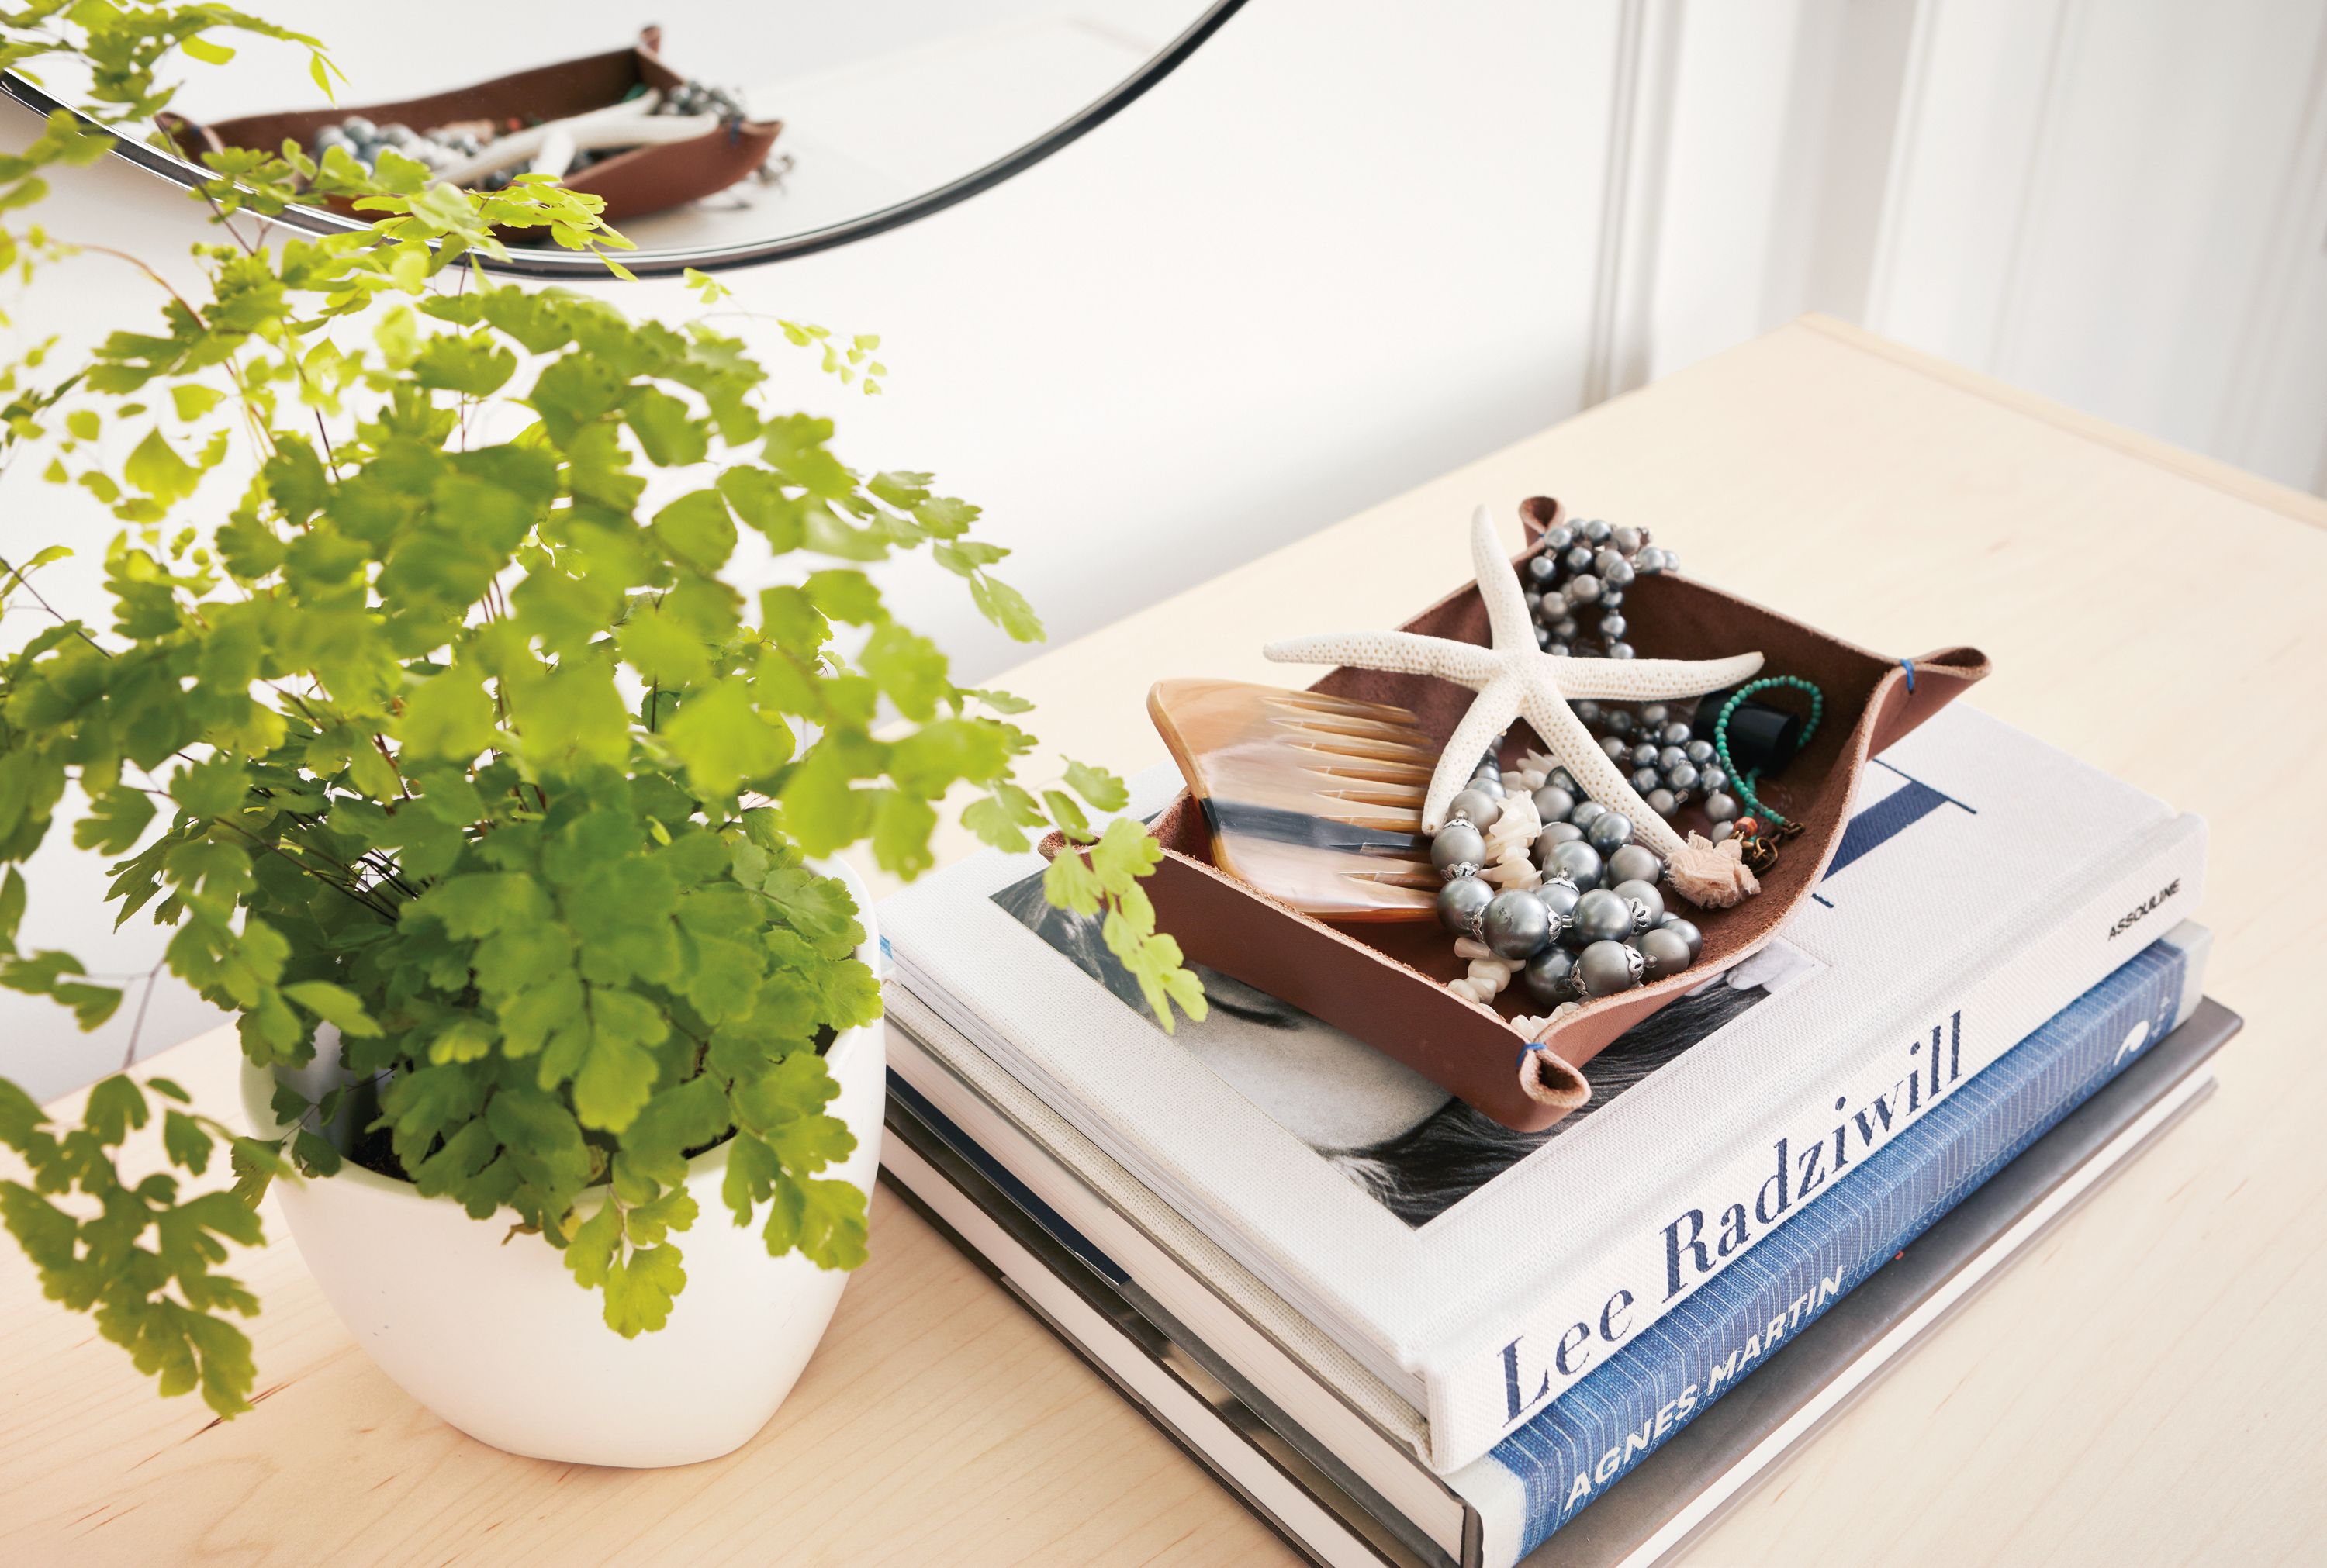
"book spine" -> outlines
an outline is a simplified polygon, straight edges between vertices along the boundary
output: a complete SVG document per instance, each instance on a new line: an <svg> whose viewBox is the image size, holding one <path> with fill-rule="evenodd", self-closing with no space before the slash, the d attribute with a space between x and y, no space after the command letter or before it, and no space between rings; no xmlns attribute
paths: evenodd
<svg viewBox="0 0 2327 1568"><path fill-rule="evenodd" d="M2200 983L2186 952L2162 941L2137 955L1978 1077L1948 1096L1913 1125L1777 1228L1732 1269L1687 1299L1453 1483L1480 1501L1487 1545L1483 1568L1515 1563L1743 1377L1764 1358L1916 1237L2173 1027L2185 995Z"/></svg>
<svg viewBox="0 0 2327 1568"><path fill-rule="evenodd" d="M1761 1129L1728 1160L1707 1160L1684 1181L1644 1198L1640 1221L1601 1247L1579 1247L1565 1277L1573 1283L1542 1306L1424 1371L1434 1468L1448 1472L1472 1461L1547 1408L1621 1348L1739 1260L1790 1215L1961 1089L2068 1003L2099 982L2154 935L2168 931L2197 905L2203 873L2204 825L2184 816L2138 847L2037 929L2011 934L1957 994L1903 999L1896 1025L1868 1031L1851 1063L1802 1106Z"/></svg>

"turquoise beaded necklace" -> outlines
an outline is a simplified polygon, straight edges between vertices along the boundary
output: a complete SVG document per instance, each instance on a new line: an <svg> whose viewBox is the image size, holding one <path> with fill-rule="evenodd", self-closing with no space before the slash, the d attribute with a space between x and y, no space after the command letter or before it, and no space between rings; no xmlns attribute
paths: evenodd
<svg viewBox="0 0 2327 1568"><path fill-rule="evenodd" d="M1734 790L1751 813L1772 826L1786 826L1789 820L1762 801L1753 790L1754 773L1741 772L1732 762L1726 733L1732 714L1742 703L1759 691L1787 687L1808 694L1811 707L1799 745L1806 747L1816 733L1823 711L1823 695L1814 684L1798 677L1783 676L1755 680L1738 688L1724 703L1715 722L1713 740L1718 760L1730 778Z"/></svg>

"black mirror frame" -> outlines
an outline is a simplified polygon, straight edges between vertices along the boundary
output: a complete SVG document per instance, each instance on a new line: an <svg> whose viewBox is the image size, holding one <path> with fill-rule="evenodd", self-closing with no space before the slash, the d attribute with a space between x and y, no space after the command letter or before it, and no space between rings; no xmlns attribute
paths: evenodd
<svg viewBox="0 0 2327 1568"><path fill-rule="evenodd" d="M757 244L622 254L623 266L640 277L673 277L688 269L712 272L764 265L831 249L910 224L967 200L1030 168L1112 117L1174 70L1242 7L1246 0L1219 0L1161 51L1098 99L1034 140L967 174L905 201L836 224ZM478 257L486 269L508 275L568 280L603 275L603 263L589 256L565 250L514 250L507 261ZM210 176L200 166L159 147L116 137L115 154L190 191ZM363 225L324 210L294 206L267 221L310 233L329 234L359 230ZM0 92L45 117L59 109L79 113L14 73L0 73Z"/></svg>

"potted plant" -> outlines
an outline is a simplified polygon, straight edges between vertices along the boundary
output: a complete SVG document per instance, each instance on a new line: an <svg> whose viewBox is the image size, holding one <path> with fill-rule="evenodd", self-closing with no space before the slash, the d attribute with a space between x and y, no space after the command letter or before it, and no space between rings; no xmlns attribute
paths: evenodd
<svg viewBox="0 0 2327 1568"><path fill-rule="evenodd" d="M941 801L998 846L1055 826L1083 848L1053 863L1053 898L1108 913L1108 938L1146 980L1161 1020L1203 999L1136 885L1154 851L1133 823L1094 835L1083 807L1119 807L1121 782L1076 763L1047 791L1015 778L1033 749L1008 695L957 686L938 647L893 619L864 565L926 550L1015 639L1039 639L1035 615L990 569L1005 552L971 537L978 511L912 472L858 473L835 454L829 422L766 405L762 360L742 336L632 317L607 295L499 283L475 263L519 229L607 255L622 246L587 199L530 177L491 195L450 190L390 151L374 167L286 150L213 158L217 241L194 253L204 287L181 291L147 268L117 331L79 364L33 348L0 369L7 536L0 569L0 985L55 997L93 1028L120 1000L68 954L34 947L23 863L55 828L110 856L119 912L169 925L168 967L238 1016L252 1127L232 1127L164 1078L105 1078L70 1126L0 1079L0 1134L28 1178L0 1182L0 1217L63 1305L85 1312L170 1395L196 1388L221 1415L244 1410L256 1369L238 1318L259 1305L222 1267L262 1235L255 1204L271 1182L332 1302L393 1377L464 1430L519 1451L608 1463L668 1463L726 1451L762 1424L796 1377L864 1246L883 1082L865 894L838 854L857 845L902 877L926 869ZM100 125L147 119L168 101L158 73L176 55L222 64L230 29L315 44L222 6L36 2L0 18L0 68L76 61ZM110 289L126 259L80 252L28 224L46 167L102 156L107 135L61 114L0 173L0 271ZM70 618L43 598L28 453L49 481L89 491L122 525L104 555L108 619ZM345 198L375 219L366 234L285 238L257 219L300 195ZM775 322L851 385L878 386L874 341ZM169 1171L124 1170L130 1134L156 1118ZM741 539L756 537L769 586L749 599L728 580Z"/></svg>

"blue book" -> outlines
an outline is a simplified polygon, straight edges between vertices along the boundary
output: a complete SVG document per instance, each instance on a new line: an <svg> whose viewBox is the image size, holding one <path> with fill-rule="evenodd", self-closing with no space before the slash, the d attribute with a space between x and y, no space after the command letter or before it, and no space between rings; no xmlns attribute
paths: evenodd
<svg viewBox="0 0 2327 1568"><path fill-rule="evenodd" d="M1342 1420L1357 1398L1314 1361L1291 1379L1230 1331L1252 1317L1252 1280L1224 1281L1220 1258L1180 1251L1176 1279L1154 1245L1154 1199L1070 1145L1070 1134L1044 1121L1039 1100L1012 1096L1004 1114L977 1092L1009 1087L970 1045L911 996L891 993L892 1078L901 1108L935 1131L1069 1257L1044 1265L1061 1273L1080 1264L1182 1347L1421 1559L1505 1568L1543 1542L2172 1030L2198 1004L2209 935L2186 924L2134 957L1977 1075L1942 1083L1914 1120L1819 1193L1481 1459L1446 1475L1433 1474L1412 1452L1385 1454L1379 1423ZM937 1208L943 1205L929 1165L890 1159L891 1173ZM1238 1311L1210 1318L1190 1309L1203 1294L1229 1295ZM1317 1399L1298 1397L1301 1376L1322 1388Z"/></svg>
<svg viewBox="0 0 2327 1568"><path fill-rule="evenodd" d="M1479 1509L1485 1535L1480 1559L1490 1567L1516 1563L1877 1268L1882 1266L2173 1027L2198 1001L2207 933L2187 925L2144 950L1974 1078L1953 1088L1921 1117L1639 1336L1487 1457L1448 1479Z"/></svg>

